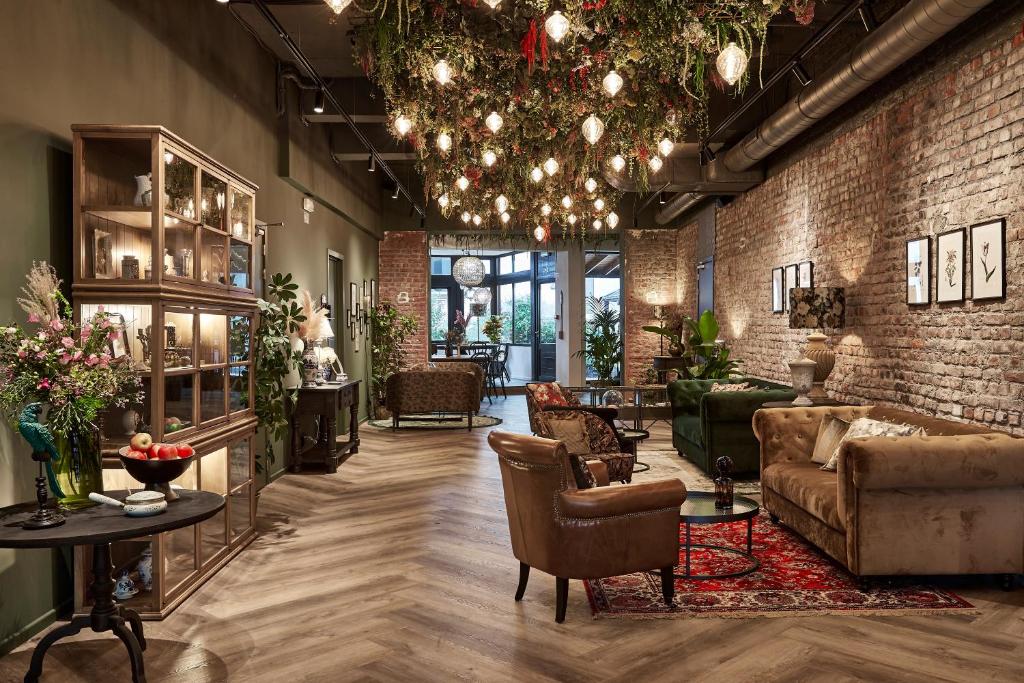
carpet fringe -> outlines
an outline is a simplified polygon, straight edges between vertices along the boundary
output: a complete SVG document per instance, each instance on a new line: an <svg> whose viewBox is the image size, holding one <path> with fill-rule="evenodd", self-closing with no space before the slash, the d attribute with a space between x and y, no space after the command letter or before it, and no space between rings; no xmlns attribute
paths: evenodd
<svg viewBox="0 0 1024 683"><path fill-rule="evenodd" d="M603 612L592 609L592 619L622 619L645 620L690 618L713 619L739 619L803 617L828 616L852 616L863 617L894 616L898 617L909 616L953 615L977 616L983 614L982 610L975 608L964 608L948 607L946 608L901 608L889 610L881 609L852 609L848 610L832 609L754 612L694 612L682 610L675 612L645 613Z"/></svg>

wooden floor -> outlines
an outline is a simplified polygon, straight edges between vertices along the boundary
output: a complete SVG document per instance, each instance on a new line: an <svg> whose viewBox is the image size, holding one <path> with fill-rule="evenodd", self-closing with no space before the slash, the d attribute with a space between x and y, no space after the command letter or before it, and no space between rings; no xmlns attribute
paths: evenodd
<svg viewBox="0 0 1024 683"><path fill-rule="evenodd" d="M958 584L956 590L980 607L980 616L836 617L641 620L592 618L581 583L571 582L567 621L554 624L554 579L535 572L523 603L513 602L518 565L511 554L497 465L481 431L384 431L364 428L362 450L333 474L286 475L264 491L259 506L261 537L165 621L146 623L148 681L157 681L596 681L1024 681L1024 588L1006 594L984 579ZM126 657L119 641L89 634L54 645L46 661L43 681L129 681ZM528 431L523 397L500 400L484 412L506 419L501 429ZM28 664L30 643L0 660L0 681L20 680ZM655 466L636 480L659 478L680 468L675 455L664 452L645 457ZM650 443L653 448L669 448L667 429L661 428Z"/></svg>

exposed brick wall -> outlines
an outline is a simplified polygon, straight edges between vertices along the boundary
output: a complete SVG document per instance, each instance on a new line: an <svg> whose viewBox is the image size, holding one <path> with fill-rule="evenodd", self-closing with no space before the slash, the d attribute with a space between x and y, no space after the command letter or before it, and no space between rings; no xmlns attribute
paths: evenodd
<svg viewBox="0 0 1024 683"><path fill-rule="evenodd" d="M905 407L923 413L977 422L1020 434L1024 393L1024 191L1024 47L1019 20L1002 24L944 53L940 63L922 66L912 80L871 104L773 170L770 179L717 213L715 296L724 334L751 374L785 381L790 374L785 363L795 357L807 331L789 330L785 316L770 313L770 276L773 267L812 259L816 286L845 286L848 306L846 329L832 340L839 358L827 389L841 399ZM932 234L933 301L937 233L999 217L1007 218L1007 300L908 307L905 303L905 240ZM967 294L970 298L970 267L968 259Z"/></svg>
<svg viewBox="0 0 1024 683"><path fill-rule="evenodd" d="M427 233L423 231L387 231L379 248L379 295L381 300L389 301L403 314L412 316L418 324L417 332L409 338L404 346L406 366L426 361L428 356L429 340L428 298L429 294L429 259ZM397 303L398 292L408 292L410 302L403 304Z"/></svg>
<svg viewBox="0 0 1024 683"><path fill-rule="evenodd" d="M622 238L622 251L624 267L624 331L626 383L640 382L655 355L659 353L659 336L640 329L646 325L657 325L653 306L646 300L647 292L657 292L658 302L667 307L675 307L692 316L696 307L696 255L697 225L695 221L678 230L626 230Z"/></svg>

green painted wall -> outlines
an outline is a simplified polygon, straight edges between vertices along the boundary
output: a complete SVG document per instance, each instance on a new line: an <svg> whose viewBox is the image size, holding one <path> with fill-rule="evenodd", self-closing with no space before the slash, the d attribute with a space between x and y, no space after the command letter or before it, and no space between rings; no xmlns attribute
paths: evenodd
<svg viewBox="0 0 1024 683"><path fill-rule="evenodd" d="M71 191L70 126L74 123L159 124L167 127L259 185L256 217L269 223L284 222L284 227L272 228L268 241L268 272L289 271L316 296L327 289L327 249L345 255L345 281L377 278L377 244L380 233L380 193L365 172L349 177L330 162L325 131L296 123L297 94L289 89L286 116L277 117L275 63L220 4L207 0L0 0L0 187L0 322L21 318L13 300L33 260L48 260L70 279ZM53 551L0 551L0 653L45 627L62 601L68 601L65 558ZM25 444L5 426L0 426L0 506L32 498L34 474ZM365 350L356 355L347 347L342 360L351 377L365 377ZM303 223L301 200L308 193L320 202L308 225ZM271 474L282 468L281 448Z"/></svg>

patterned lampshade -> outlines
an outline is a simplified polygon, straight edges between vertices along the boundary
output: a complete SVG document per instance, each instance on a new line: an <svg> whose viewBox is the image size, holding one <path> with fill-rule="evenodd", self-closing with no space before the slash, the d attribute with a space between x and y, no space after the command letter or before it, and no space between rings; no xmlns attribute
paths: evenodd
<svg viewBox="0 0 1024 683"><path fill-rule="evenodd" d="M794 329L806 329L841 328L845 326L845 295L843 287L819 287L813 288L797 287L789 290L790 303L789 310L789 328Z"/></svg>

